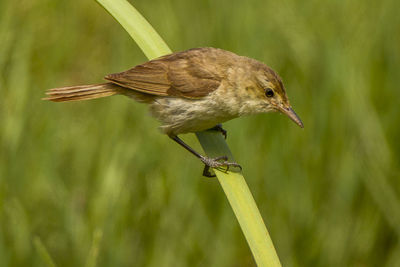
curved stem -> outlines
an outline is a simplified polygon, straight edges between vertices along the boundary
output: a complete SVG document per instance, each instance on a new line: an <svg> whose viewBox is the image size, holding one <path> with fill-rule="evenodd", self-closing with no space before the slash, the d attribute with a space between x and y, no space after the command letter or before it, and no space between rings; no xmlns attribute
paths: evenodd
<svg viewBox="0 0 400 267"><path fill-rule="evenodd" d="M258 266L281 266L280 262L274 247L257 206L242 174L238 172L224 172L214 169L216 175L225 193L237 219L249 245ZM96 0L117 20L136 42L148 58L152 59L172 52L167 45L152 27L138 11L125 0ZM225 155L233 162L233 157L225 141L220 133L209 131L195 133L207 156L214 157Z"/></svg>

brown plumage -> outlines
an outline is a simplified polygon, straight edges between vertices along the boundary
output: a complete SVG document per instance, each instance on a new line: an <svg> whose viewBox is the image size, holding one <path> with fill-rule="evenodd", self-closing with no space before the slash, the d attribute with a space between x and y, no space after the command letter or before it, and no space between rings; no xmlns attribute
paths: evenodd
<svg viewBox="0 0 400 267"><path fill-rule="evenodd" d="M93 99L118 94L128 96L140 102L149 104L151 112L161 123L161 130L198 157L208 166L217 167L224 165L238 165L227 162L222 162L202 156L183 143L177 136L183 133L200 131L208 129L223 122L240 116L273 111L279 111L287 115L300 126L303 127L302 123L290 106L281 78L270 68L261 62L220 49L212 48L196 48L161 57L136 66L126 71L108 75L104 78L109 82L99 84L74 86L51 89L47 92L47 100L58 102Z"/></svg>
<svg viewBox="0 0 400 267"><path fill-rule="evenodd" d="M109 82L110 83L105 83L93 85L70 86L66 87L56 88L48 90L46 94L49 96L43 99L48 100L55 102L75 101L82 100L92 99L96 98L109 96L117 94L119 86Z"/></svg>
<svg viewBox="0 0 400 267"><path fill-rule="evenodd" d="M223 77L218 72L216 68L210 68L209 64L219 64L223 61L233 61L229 56L237 56L229 51L224 51L227 55L223 57L217 54L224 50L220 50L209 48L197 48L186 51L170 54L134 67L126 71L105 76L109 83L90 85L63 87L48 90L46 100L57 102L91 99L118 94L132 94L125 89L133 90L138 92L156 96L169 96L191 98L199 98L207 95L218 88Z"/></svg>

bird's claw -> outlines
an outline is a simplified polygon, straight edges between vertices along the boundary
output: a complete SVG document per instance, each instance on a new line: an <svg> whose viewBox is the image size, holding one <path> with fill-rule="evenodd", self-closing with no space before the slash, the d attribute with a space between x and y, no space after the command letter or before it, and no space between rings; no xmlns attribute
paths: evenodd
<svg viewBox="0 0 400 267"><path fill-rule="evenodd" d="M219 156L221 157L212 158L206 157L202 157L201 160L204 164L208 166L213 168L217 168L223 166L224 166L223 162L220 162L220 160L224 160L225 163L228 159L227 156Z"/></svg>
<svg viewBox="0 0 400 267"><path fill-rule="evenodd" d="M212 168L220 168L225 166L226 167L225 172L229 171L229 169L232 165L232 167L236 167L240 169L241 172L242 168L238 163L232 162L227 161L229 157L225 156L219 156L221 157L212 158L206 157L202 157L201 160L205 165L205 167L203 171L203 176L210 177L215 177L215 174L211 174L210 170L210 166Z"/></svg>

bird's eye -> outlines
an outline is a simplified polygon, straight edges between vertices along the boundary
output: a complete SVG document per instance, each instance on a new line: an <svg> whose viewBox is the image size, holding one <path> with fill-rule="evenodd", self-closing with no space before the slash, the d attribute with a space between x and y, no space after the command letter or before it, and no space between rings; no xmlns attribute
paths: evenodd
<svg viewBox="0 0 400 267"><path fill-rule="evenodd" d="M265 92L265 95L270 98L274 96L274 91L272 89L268 88Z"/></svg>

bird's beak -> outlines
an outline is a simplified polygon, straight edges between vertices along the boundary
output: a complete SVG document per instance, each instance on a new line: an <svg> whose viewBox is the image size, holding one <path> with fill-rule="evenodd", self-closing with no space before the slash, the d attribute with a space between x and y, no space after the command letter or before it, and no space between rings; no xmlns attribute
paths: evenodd
<svg viewBox="0 0 400 267"><path fill-rule="evenodd" d="M304 126L300 118L299 117L291 107L290 106L288 107L281 107L279 110L286 115L299 126L302 128L304 128Z"/></svg>

